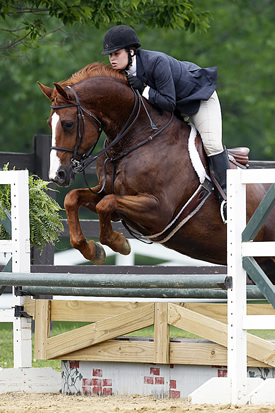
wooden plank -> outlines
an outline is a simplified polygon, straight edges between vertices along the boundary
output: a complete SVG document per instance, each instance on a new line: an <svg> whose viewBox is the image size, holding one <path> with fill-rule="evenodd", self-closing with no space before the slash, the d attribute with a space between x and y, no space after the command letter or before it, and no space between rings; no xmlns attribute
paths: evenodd
<svg viewBox="0 0 275 413"><path fill-rule="evenodd" d="M71 300L51 300L51 321L68 321L95 322L113 315L117 315L130 310L148 305L148 303L130 302L98 302ZM213 303L180 303L178 305L191 310L225 323L227 322L227 304ZM275 315L275 311L270 304L247 304L247 314L252 315ZM35 299L25 299L24 304L24 310L35 319Z"/></svg>
<svg viewBox="0 0 275 413"><path fill-rule="evenodd" d="M264 168L261 171L257 170L252 170L250 169L248 174L244 172L246 172L246 171L242 169L240 178L242 184L257 184L255 183L264 184L264 183L268 184L272 183L272 176L270 172Z"/></svg>
<svg viewBox="0 0 275 413"><path fill-rule="evenodd" d="M213 303L207 304L209 303L184 303L179 305L191 310L212 318L223 323L227 323L227 304ZM275 315L275 311L270 304L247 304L247 315Z"/></svg>
<svg viewBox="0 0 275 413"><path fill-rule="evenodd" d="M226 323L227 321L227 304L211 303L201 303L197 302L199 303L184 303L180 304L180 306L190 310L214 319L221 322Z"/></svg>
<svg viewBox="0 0 275 413"><path fill-rule="evenodd" d="M213 343L203 343L195 342L190 343L170 342L170 364L197 365L223 366L227 366L227 349L223 346ZM249 367L264 367L269 368L270 366L266 364L256 360L249 357L247 359L247 363Z"/></svg>
<svg viewBox="0 0 275 413"><path fill-rule="evenodd" d="M143 328L150 326L154 323L154 304L150 304L143 307L132 310L125 313L96 322L96 323L79 328L48 339L47 342L47 359L55 357L93 345L137 330Z"/></svg>
<svg viewBox="0 0 275 413"><path fill-rule="evenodd" d="M25 311L31 316L35 319L35 308L36 300L32 299L25 299L24 302L24 311Z"/></svg>
<svg viewBox="0 0 275 413"><path fill-rule="evenodd" d="M273 241L268 241L254 242L248 241L250 242L242 242L241 247L241 253L243 257L243 258L252 257L274 257L275 246L275 242Z"/></svg>
<svg viewBox="0 0 275 413"><path fill-rule="evenodd" d="M51 303L50 300L40 299L42 300L35 300L35 339L34 356L36 359L40 359L45 360L47 356L46 353L47 340L49 336L50 332L50 307Z"/></svg>
<svg viewBox="0 0 275 413"><path fill-rule="evenodd" d="M54 359L83 361L101 361L118 362L141 363L154 363L154 342L144 341L109 340L104 342L73 352L54 358Z"/></svg>
<svg viewBox="0 0 275 413"><path fill-rule="evenodd" d="M265 340L256 336L249 334L247 334L247 355L255 359L263 362L269 365L270 366L275 367L275 345L271 342Z"/></svg>
<svg viewBox="0 0 275 413"><path fill-rule="evenodd" d="M219 322L211 318L179 306L174 304L169 303L168 308L168 323L176 327L181 328L185 330L219 344L226 346L227 344L227 325Z"/></svg>
<svg viewBox="0 0 275 413"><path fill-rule="evenodd" d="M101 302L84 301L74 300L53 300L51 307L51 321L62 321L85 322L94 322L117 315L121 314L128 311L148 305L148 303L128 302L109 302L105 301Z"/></svg>
<svg viewBox="0 0 275 413"><path fill-rule="evenodd" d="M188 343L174 342L170 342L170 363L173 364L196 365L206 365L227 366L227 349L220 345L213 343L208 343L192 342Z"/></svg>
<svg viewBox="0 0 275 413"><path fill-rule="evenodd" d="M154 343L147 341L117 340L109 340L102 343L92 346L54 358L53 359L83 361L102 361L117 362L140 363L154 363ZM194 365L227 366L227 352L226 348L214 343L197 342L188 343L170 342L170 364ZM270 366L255 360L248 357L247 361L249 367L270 367Z"/></svg>
<svg viewBox="0 0 275 413"><path fill-rule="evenodd" d="M227 347L227 325L225 324L210 318L174 304L169 304L168 309L168 322L170 324L188 331L199 336L224 346ZM275 345L272 343L247 333L247 352L248 356L274 367L275 367Z"/></svg>
<svg viewBox="0 0 275 413"><path fill-rule="evenodd" d="M155 303L155 312L154 335L154 339L155 349L154 362L156 363L165 364L169 363L169 338L170 328L168 322L168 303Z"/></svg>

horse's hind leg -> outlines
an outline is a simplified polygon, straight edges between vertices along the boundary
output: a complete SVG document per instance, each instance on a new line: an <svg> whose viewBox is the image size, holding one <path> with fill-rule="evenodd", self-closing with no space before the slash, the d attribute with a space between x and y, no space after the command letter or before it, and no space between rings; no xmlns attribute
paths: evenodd
<svg viewBox="0 0 275 413"><path fill-rule="evenodd" d="M87 241L81 229L79 218L79 210L80 206L86 207L96 213L96 205L103 197L99 195L93 194L87 189L76 189L78 190L73 190L68 193L65 198L64 205L67 214L70 236L70 242L72 247L79 250L86 259L89 260L95 264L103 264L106 258L105 251L101 245L93 241ZM96 188L93 188L95 191L100 189L100 187Z"/></svg>
<svg viewBox="0 0 275 413"><path fill-rule="evenodd" d="M153 197L144 195L126 196L107 195L96 206L96 211L99 215L100 227L100 237L99 239L101 243L109 246L114 251L126 255L131 251L129 242L123 235L113 230L111 223L111 217L113 214L127 218L132 222L138 223L139 226L148 228L153 225L156 221L158 201ZM158 215L157 219L159 226L161 220Z"/></svg>

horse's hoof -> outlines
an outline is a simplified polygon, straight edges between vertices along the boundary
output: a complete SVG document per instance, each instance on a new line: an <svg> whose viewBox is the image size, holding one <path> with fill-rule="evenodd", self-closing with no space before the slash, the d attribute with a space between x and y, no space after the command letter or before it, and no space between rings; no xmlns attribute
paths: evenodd
<svg viewBox="0 0 275 413"><path fill-rule="evenodd" d="M105 262L106 258L106 254L104 249L99 243L95 242L95 254L92 260L91 260L94 264L99 265L103 264Z"/></svg>
<svg viewBox="0 0 275 413"><path fill-rule="evenodd" d="M129 255L131 251L131 247L129 241L125 238L124 244L122 248L119 252L121 253L119 254L125 255Z"/></svg>

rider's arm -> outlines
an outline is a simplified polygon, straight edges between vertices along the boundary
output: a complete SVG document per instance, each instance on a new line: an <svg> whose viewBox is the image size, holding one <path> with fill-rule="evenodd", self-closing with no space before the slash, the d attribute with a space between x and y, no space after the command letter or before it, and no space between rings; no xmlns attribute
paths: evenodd
<svg viewBox="0 0 275 413"><path fill-rule="evenodd" d="M163 56L158 56L152 68L150 68L150 78L153 78L154 87L146 86L143 92L143 96L149 101L149 103L163 110L171 112L175 110L176 104L176 95L174 81L172 75L171 69L168 61L166 57L162 55Z"/></svg>

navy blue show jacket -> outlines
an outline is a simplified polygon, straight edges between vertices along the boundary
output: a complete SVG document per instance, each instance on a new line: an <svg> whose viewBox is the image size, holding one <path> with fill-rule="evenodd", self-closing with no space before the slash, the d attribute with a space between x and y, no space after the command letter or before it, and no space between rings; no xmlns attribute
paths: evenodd
<svg viewBox="0 0 275 413"><path fill-rule="evenodd" d="M180 61L164 53L141 49L137 51L137 77L150 87L149 94L149 103L158 108L167 111L172 112L176 110L182 113L190 115L198 112L201 100L208 100L216 89L217 83L217 67L201 68L196 64L186 61Z"/></svg>

